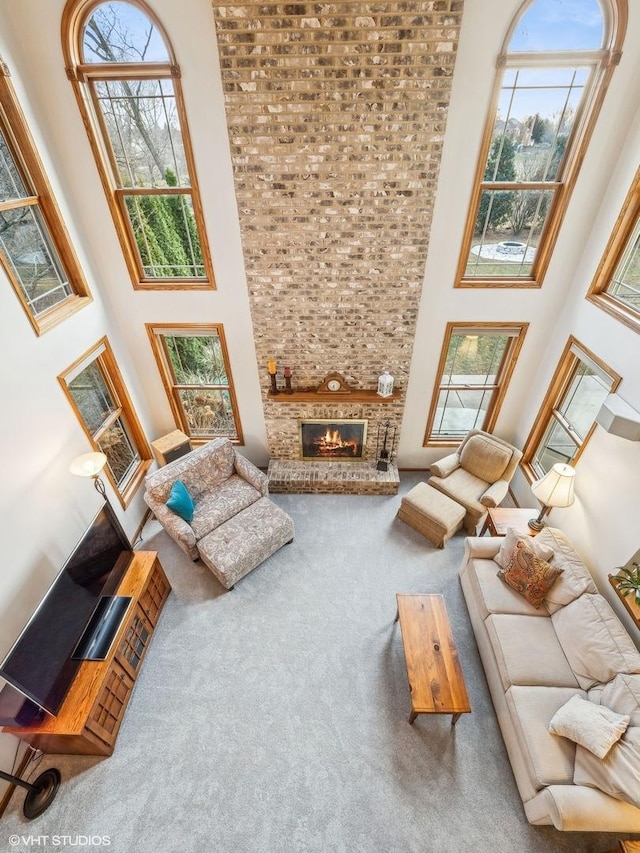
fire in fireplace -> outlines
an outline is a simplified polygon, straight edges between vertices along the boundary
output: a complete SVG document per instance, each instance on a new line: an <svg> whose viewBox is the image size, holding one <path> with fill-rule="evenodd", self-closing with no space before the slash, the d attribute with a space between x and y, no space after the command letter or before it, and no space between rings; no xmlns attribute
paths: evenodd
<svg viewBox="0 0 640 853"><path fill-rule="evenodd" d="M362 459L366 440L367 420L347 419L345 420L299 420L301 456L303 460L339 459L344 461Z"/></svg>

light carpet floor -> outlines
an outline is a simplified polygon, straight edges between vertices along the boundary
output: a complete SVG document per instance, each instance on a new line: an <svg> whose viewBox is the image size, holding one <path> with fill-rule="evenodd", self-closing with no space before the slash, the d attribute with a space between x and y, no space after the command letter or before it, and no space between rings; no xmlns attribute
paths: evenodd
<svg viewBox="0 0 640 853"><path fill-rule="evenodd" d="M531 827L526 821L497 724L457 577L465 540L458 534L441 551L395 517L401 495L421 479L418 474L403 474L399 496L276 495L272 498L295 519L296 539L226 593L202 564L189 561L153 520L147 524L139 548L158 551L173 588L138 679L113 755L107 759L47 755L38 770L53 764L61 769L64 780L53 806L39 818L28 823L22 816L22 793L17 790L0 825L0 851L67 850L70 842L53 843L53 835L68 835L81 849L131 853L526 853L604 853L616 847L617 836L595 833L561 833L550 827ZM408 686L399 626L394 624L396 592L444 594L474 710L451 728L449 716L422 716L410 727ZM85 843L81 837L106 836L109 843ZM34 847L33 837L47 835L50 840Z"/></svg>

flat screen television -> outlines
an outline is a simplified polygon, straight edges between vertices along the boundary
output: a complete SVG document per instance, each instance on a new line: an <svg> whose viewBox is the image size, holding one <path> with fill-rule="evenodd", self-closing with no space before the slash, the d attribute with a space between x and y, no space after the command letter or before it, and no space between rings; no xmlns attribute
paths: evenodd
<svg viewBox="0 0 640 853"><path fill-rule="evenodd" d="M54 715L58 712L82 661L97 657L114 636L126 610L119 596L114 595L133 555L132 547L111 509L104 504L50 586L44 597L0 666L0 676L40 708Z"/></svg>

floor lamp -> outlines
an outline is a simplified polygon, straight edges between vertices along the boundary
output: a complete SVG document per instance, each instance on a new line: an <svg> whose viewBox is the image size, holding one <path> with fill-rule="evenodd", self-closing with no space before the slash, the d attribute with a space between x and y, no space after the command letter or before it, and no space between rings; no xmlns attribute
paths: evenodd
<svg viewBox="0 0 640 853"><path fill-rule="evenodd" d="M528 526L533 530L538 531L542 529L544 525L543 518L548 509L552 507L567 507L574 503L574 488L575 470L569 465L562 463L556 463L541 479L533 483L531 487L534 494L543 505L537 518L528 521Z"/></svg>
<svg viewBox="0 0 640 853"><path fill-rule="evenodd" d="M32 783L26 782L18 777L0 770L0 779L26 789L27 793L23 805L23 813L27 819L34 819L45 811L52 802L56 795L61 781L61 775L59 770L55 768L49 768L41 773Z"/></svg>
<svg viewBox="0 0 640 853"><path fill-rule="evenodd" d="M130 541L118 519L110 503L106 493L105 485L100 475L107 462L107 457L103 452L96 451L83 454L75 458L69 467L69 471L76 476L86 477L90 477L93 481L95 488L105 501L105 506L113 522L120 534L122 539L132 547Z"/></svg>

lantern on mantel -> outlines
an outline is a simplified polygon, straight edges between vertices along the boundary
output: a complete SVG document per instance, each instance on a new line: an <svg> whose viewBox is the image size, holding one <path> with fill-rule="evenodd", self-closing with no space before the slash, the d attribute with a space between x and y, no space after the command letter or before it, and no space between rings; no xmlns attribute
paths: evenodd
<svg viewBox="0 0 640 853"><path fill-rule="evenodd" d="M394 381L394 377L385 370L378 378L377 394L382 397L392 397Z"/></svg>

